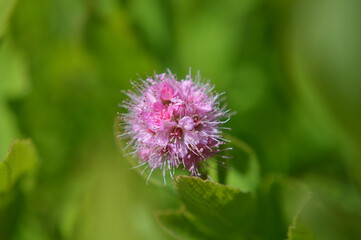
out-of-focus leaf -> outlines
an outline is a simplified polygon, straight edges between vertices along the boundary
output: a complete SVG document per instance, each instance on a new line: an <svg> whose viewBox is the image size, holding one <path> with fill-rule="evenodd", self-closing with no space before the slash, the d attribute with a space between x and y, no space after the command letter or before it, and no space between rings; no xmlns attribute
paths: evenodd
<svg viewBox="0 0 361 240"><path fill-rule="evenodd" d="M357 239L361 233L359 226L361 225L361 206L360 201L361 197L355 186L341 184L336 181L318 176L316 178L308 176L308 183L312 192L308 191L307 196L301 201L300 205L291 225L288 230L288 240L307 240L311 239L330 240ZM293 184L290 180L282 182L284 194L292 195L287 198L283 197L280 202L283 202L289 205L291 204L295 205L295 199L297 195L300 196L302 186Z"/></svg>
<svg viewBox="0 0 361 240"><path fill-rule="evenodd" d="M230 160L231 171L229 171L228 175L228 179L227 183L233 187L238 188L242 191L247 192L254 192L258 186L260 181L260 169L257 157L253 149L244 142L232 136L228 135L225 137L230 140L229 146L233 148L229 153L231 155L235 157Z"/></svg>
<svg viewBox="0 0 361 240"><path fill-rule="evenodd" d="M279 206L280 210L282 213L282 217L289 226L294 221L294 217L302 208L308 201L311 195L311 191L309 187L304 183L295 179L290 178L286 176L278 174L273 174L266 177L265 178L263 183L261 193L263 199L268 198L268 201L274 195L276 202Z"/></svg>
<svg viewBox="0 0 361 240"><path fill-rule="evenodd" d="M314 240L315 238L311 230L308 226L307 224L302 217L303 211L305 207L306 207L310 200L310 193L308 193L303 199L293 219L292 225L289 225L287 237L288 235L288 240ZM288 190L290 190L290 184L291 186L290 181L285 181L284 183L285 187L286 185L286 191L282 191L287 195L290 194L298 196L298 198L303 198L297 195L297 193L301 192L300 189L293 185L294 189L291 190L293 192L287 191ZM292 196L287 196L290 197L294 197ZM296 201L293 202L297 202L297 199ZM296 193L294 194L291 193Z"/></svg>
<svg viewBox="0 0 361 240"><path fill-rule="evenodd" d="M201 69L205 76L210 77L217 86L221 88L231 82L231 78L225 78L224 75L228 70L231 64L234 51L243 45L245 39L242 32L246 26L244 19L248 17L249 13L257 6L259 1L228 1L224 2L210 1L206 4L202 4L198 2L186 0L187 1L173 1L173 21L178 27L174 29L175 49L175 53L180 65L185 69L190 66L194 69Z"/></svg>
<svg viewBox="0 0 361 240"><path fill-rule="evenodd" d="M360 171L360 160L361 124L361 73L360 69L361 55L361 33L359 25L361 18L359 11L361 2L357 0L347 0L343 1L335 0L318 0L314 1L301 1L294 10L291 21L290 33L284 35L290 38L290 48L285 47L285 53L289 55L293 77L289 78L294 81L297 92L310 112L318 118L323 125L329 124L338 135L336 139L344 144L343 148L354 148L355 155L348 154L347 161L342 160L343 165L347 167L348 172L357 180L360 189L361 184ZM332 26L332 31L327 30L328 26Z"/></svg>
<svg viewBox="0 0 361 240"><path fill-rule="evenodd" d="M21 223L17 226L17 230L15 235L13 239L16 240L48 240L52 239L50 237L46 235L46 231L44 229L41 225L41 221L39 219L29 216L24 217L26 218L21 219Z"/></svg>
<svg viewBox="0 0 361 240"><path fill-rule="evenodd" d="M292 226L289 227L288 236L288 240L315 240L315 238L313 234L309 228L307 226L299 217L299 215L296 215L293 222Z"/></svg>
<svg viewBox="0 0 361 240"><path fill-rule="evenodd" d="M287 228L292 224L294 217L299 211L308 199L310 195L310 191L307 186L295 180L279 174L272 174L263 178L262 183L257 191L258 205L257 204L258 212L257 220L258 226L262 226L262 231L257 231L258 236L262 239L287 239Z"/></svg>
<svg viewBox="0 0 361 240"><path fill-rule="evenodd" d="M309 175L307 181L314 193L312 198L314 201L306 205L306 209L307 211L304 218L310 228L311 228L317 239L326 240L358 239L361 234L361 194L354 184L344 183L328 177L315 176Z"/></svg>
<svg viewBox="0 0 361 240"><path fill-rule="evenodd" d="M5 33L9 18L13 9L14 8L17 1L15 0L0 0L0 40L4 33Z"/></svg>
<svg viewBox="0 0 361 240"><path fill-rule="evenodd" d="M19 135L16 123L15 118L12 113L6 105L2 102L0 102L0 154L0 159L3 159L6 155L10 145L13 138L18 136Z"/></svg>
<svg viewBox="0 0 361 240"><path fill-rule="evenodd" d="M164 230L169 234L176 239L209 239L210 237L205 235L199 231L191 221L186 217L184 213L184 208L179 210L175 211L170 210L170 211L156 213L156 217L158 221Z"/></svg>
<svg viewBox="0 0 361 240"><path fill-rule="evenodd" d="M29 88L25 62L21 54L17 51L12 42L10 38L6 38L3 43L0 47L0 74L1 78L0 85L0 102L2 98L8 98L17 97L26 93ZM0 5L0 12L1 10L1 3Z"/></svg>
<svg viewBox="0 0 361 240"><path fill-rule="evenodd" d="M157 55L162 58L167 60L172 58L174 54L167 51L171 46L171 42L172 38L170 28L171 28L170 21L171 17L168 13L170 4L163 4L159 1L135 0L130 2L129 3L129 11L134 20L138 31L143 37L139 40L143 40L145 44L155 50Z"/></svg>
<svg viewBox="0 0 361 240"><path fill-rule="evenodd" d="M16 50L11 41L8 37L0 46L0 117L0 160L5 156L12 139L19 136L18 129L15 118L10 110L6 104L6 99L20 96L27 92L28 86L27 78L25 73L26 69L25 64L20 53ZM1 3L0 5L0 13L1 11Z"/></svg>
<svg viewBox="0 0 361 240"><path fill-rule="evenodd" d="M256 198L250 193L245 193L231 187L219 184L193 177L180 176L176 178L176 188L180 199L184 205L187 217L200 231L209 235L219 238L223 237L224 238L242 239L247 237L253 226L255 214L255 210Z"/></svg>
<svg viewBox="0 0 361 240"><path fill-rule="evenodd" d="M17 181L21 176L28 174L32 174L36 171L38 160L37 154L34 146L31 140L15 140L11 146L7 156L0 164L0 193L4 193L10 189Z"/></svg>

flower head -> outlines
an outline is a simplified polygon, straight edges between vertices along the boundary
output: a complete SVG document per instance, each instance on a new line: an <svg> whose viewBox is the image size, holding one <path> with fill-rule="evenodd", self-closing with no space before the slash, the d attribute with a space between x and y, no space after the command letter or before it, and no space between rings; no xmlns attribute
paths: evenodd
<svg viewBox="0 0 361 240"><path fill-rule="evenodd" d="M223 94L217 94L212 91L214 87L207 83L201 82L199 73L194 80L190 74L180 81L169 71L168 73L156 74L154 76L133 84L135 90L125 92L130 99L123 102L122 106L129 111L119 115L125 126L123 136L130 138L128 146L132 146L133 150L132 153L134 157L139 157L141 165L147 165L152 171L158 168L162 170L164 177L167 170L173 177L175 169L181 167L190 171L193 176L200 176L199 169L206 160L216 154L220 151L220 146L226 141L222 138L221 123L223 118L228 116L228 111L220 107L219 97Z"/></svg>

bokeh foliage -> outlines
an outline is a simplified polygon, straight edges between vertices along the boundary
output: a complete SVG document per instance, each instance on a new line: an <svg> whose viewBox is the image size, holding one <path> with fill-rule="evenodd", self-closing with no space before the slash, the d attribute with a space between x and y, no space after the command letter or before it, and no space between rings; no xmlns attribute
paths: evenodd
<svg viewBox="0 0 361 240"><path fill-rule="evenodd" d="M176 237L203 239L228 237L217 235L228 231L234 237L254 239L356 239L361 221L361 29L361 2L357 0L278 0L210 1L196 0L0 0L0 160L5 159L11 143L18 138L31 138L39 159L33 180L19 178L0 198L0 239L167 239ZM239 225L249 224L247 230L227 228L221 223L202 222L202 216L209 220L214 217L193 211L198 207L189 205L183 189L198 189L201 180L182 178L175 184L180 198L168 188L174 189L170 182L166 188L149 184L135 171L129 171L130 165L114 140L113 125L119 103L124 97L119 90L130 88L129 80L166 70L168 67L180 77L184 77L190 66L212 81L219 92L226 91L228 107L238 113L226 124L233 129L229 134L244 147L233 152L234 158L228 161L230 169L218 181L230 183L229 188L217 184L218 191L230 188L235 195L250 194L254 197L254 207L247 209L254 211L244 224L241 214L229 218ZM234 210L242 209L242 204L235 204ZM163 210L157 213L158 223L153 214L157 210Z"/></svg>

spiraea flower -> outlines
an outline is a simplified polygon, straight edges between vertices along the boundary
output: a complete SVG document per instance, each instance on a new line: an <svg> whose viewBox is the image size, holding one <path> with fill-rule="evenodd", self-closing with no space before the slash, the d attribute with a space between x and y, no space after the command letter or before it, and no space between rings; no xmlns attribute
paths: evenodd
<svg viewBox="0 0 361 240"><path fill-rule="evenodd" d="M177 80L176 76L170 72L158 74L136 83L132 82L135 90L124 92L130 99L123 101L122 106L128 111L119 115L124 127L124 132L118 137L125 137L131 139L126 146L132 148L131 154L139 160L140 167L146 165L144 170L150 169L149 177L156 168L162 170L164 179L167 170L173 178L176 168L188 169L192 176L200 176L200 170L202 163L219 152L225 141L222 136L222 124L229 120L229 115L225 108L220 106L220 95L213 92L214 87L209 82L203 83L199 74L193 79L190 73L185 79Z"/></svg>

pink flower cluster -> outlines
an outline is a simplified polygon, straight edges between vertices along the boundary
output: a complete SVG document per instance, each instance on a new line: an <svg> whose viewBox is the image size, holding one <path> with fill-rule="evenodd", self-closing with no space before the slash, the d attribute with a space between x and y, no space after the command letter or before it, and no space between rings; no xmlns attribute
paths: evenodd
<svg viewBox="0 0 361 240"><path fill-rule="evenodd" d="M139 83L132 83L134 87L134 91L125 92L130 99L123 101L122 106L128 110L128 113L119 114L124 125L124 133L120 135L130 138L128 145L133 147L132 155L140 159L140 166L147 165L145 169L150 168L150 176L153 171L158 168L162 170L164 177L167 170L173 178L175 168L181 167L190 171L192 175L196 176L200 175L199 171L200 163L213 156L220 151L220 147L224 142L220 125L225 122L220 121L223 117L228 116L228 111L220 107L219 98L222 94L217 94L213 93L213 87L208 83L202 83L198 73L194 81L190 74L180 81L170 71L167 73L157 74L144 80Z"/></svg>

